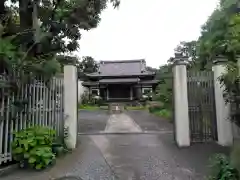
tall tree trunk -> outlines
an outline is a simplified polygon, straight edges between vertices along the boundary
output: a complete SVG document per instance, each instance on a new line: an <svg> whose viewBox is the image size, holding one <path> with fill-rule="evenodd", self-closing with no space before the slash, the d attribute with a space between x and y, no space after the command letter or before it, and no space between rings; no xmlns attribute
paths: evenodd
<svg viewBox="0 0 240 180"><path fill-rule="evenodd" d="M1 19L1 15L5 14L6 10L5 8L5 4L6 0L1 0L0 3L0 17Z"/></svg>
<svg viewBox="0 0 240 180"><path fill-rule="evenodd" d="M34 43L36 44L35 47L35 55L39 53L40 53L40 27L38 15L39 0L35 0L34 2L33 0L33 8L32 17L32 21L34 32Z"/></svg>
<svg viewBox="0 0 240 180"><path fill-rule="evenodd" d="M33 10L31 2L31 0L19 0L19 7L20 25L20 31L23 32L27 30L31 30L32 28L32 14ZM33 33L24 33L21 37L21 46L25 51L30 47L33 42Z"/></svg>
<svg viewBox="0 0 240 180"><path fill-rule="evenodd" d="M31 29L32 27L32 14L33 10L31 2L31 0L19 0L19 10L20 20L20 24L21 30Z"/></svg>

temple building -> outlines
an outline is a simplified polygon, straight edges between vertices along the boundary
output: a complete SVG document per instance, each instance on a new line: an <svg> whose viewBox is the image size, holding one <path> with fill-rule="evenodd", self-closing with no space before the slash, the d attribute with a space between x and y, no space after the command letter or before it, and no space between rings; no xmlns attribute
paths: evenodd
<svg viewBox="0 0 240 180"><path fill-rule="evenodd" d="M82 84L84 86L89 88L90 94L100 96L104 101L109 102L123 102L136 101L141 100L143 95L154 91L159 82L155 78L155 72L147 71L146 63L143 59L141 60L107 61L102 61L100 62L98 71L90 74L86 74L87 78Z"/></svg>

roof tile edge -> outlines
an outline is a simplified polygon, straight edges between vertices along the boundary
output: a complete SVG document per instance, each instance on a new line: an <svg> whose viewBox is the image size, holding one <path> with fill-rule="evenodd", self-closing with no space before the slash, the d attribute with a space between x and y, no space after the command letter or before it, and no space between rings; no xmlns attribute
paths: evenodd
<svg viewBox="0 0 240 180"><path fill-rule="evenodd" d="M105 60L100 61L100 64L104 64L115 63L127 63L140 62L141 63L142 62L146 62L145 59L137 59L133 60L116 60L112 61L114 60L109 61Z"/></svg>

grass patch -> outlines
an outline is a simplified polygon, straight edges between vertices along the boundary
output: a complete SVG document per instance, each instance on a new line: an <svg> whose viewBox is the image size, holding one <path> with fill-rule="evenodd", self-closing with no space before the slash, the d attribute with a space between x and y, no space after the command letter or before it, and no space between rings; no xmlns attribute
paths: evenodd
<svg viewBox="0 0 240 180"><path fill-rule="evenodd" d="M171 120L172 116L172 112L170 110L164 109L160 109L162 110L156 110L152 112L151 113L159 117L165 118L166 119Z"/></svg>
<svg viewBox="0 0 240 180"><path fill-rule="evenodd" d="M145 110L148 108L144 106L126 106L125 109L128 110Z"/></svg>
<svg viewBox="0 0 240 180"><path fill-rule="evenodd" d="M80 104L79 106L78 104L78 109L87 110L108 110L108 106L104 106L90 105L86 105Z"/></svg>
<svg viewBox="0 0 240 180"><path fill-rule="evenodd" d="M99 106L87 105L80 105L79 104L78 109L91 110L98 110L101 108Z"/></svg>

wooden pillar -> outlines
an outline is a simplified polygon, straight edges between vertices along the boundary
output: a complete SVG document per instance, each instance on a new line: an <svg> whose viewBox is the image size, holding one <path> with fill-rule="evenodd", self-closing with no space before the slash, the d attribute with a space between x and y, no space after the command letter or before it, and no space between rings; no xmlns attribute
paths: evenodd
<svg viewBox="0 0 240 180"><path fill-rule="evenodd" d="M108 85L107 88L107 100L109 100L109 94Z"/></svg>
<svg viewBox="0 0 240 180"><path fill-rule="evenodd" d="M91 89L89 85L88 89L89 87L89 91L88 96L90 97L88 97L90 101L91 93Z"/></svg>
<svg viewBox="0 0 240 180"><path fill-rule="evenodd" d="M133 98L133 89L131 85L130 90L130 100L134 99Z"/></svg>

